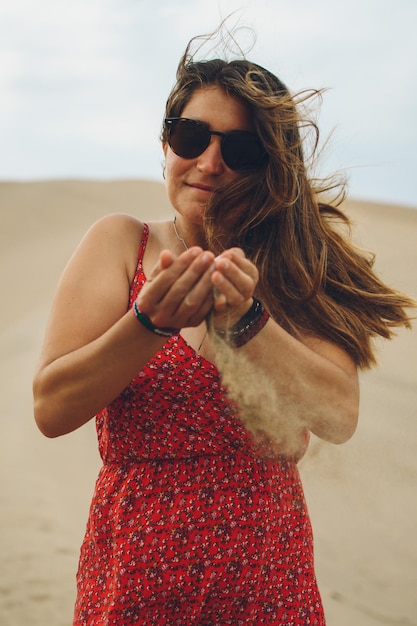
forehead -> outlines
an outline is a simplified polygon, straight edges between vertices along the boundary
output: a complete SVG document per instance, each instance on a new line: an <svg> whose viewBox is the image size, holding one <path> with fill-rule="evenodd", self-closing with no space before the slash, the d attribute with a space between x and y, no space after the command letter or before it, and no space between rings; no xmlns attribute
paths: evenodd
<svg viewBox="0 0 417 626"><path fill-rule="evenodd" d="M187 117L208 123L212 129L221 131L240 130L247 130L252 131L254 127L252 114L250 108L241 98L227 93L219 87L215 86L210 86L197 89L192 94L189 100L181 112L181 117Z"/></svg>

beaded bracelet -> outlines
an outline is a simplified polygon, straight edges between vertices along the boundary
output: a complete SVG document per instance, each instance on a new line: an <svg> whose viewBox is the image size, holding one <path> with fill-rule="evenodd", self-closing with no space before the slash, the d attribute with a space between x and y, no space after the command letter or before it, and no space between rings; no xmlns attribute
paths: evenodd
<svg viewBox="0 0 417 626"><path fill-rule="evenodd" d="M263 306L261 302L254 297L252 305L245 315L232 327L226 330L217 330L216 333L221 337L229 341L235 347L241 347L247 343L257 334L262 330L270 316L267 310Z"/></svg>
<svg viewBox="0 0 417 626"><path fill-rule="evenodd" d="M179 329L168 327L159 327L155 326L147 315L141 311L138 306L136 301L135 301L132 309L135 316L147 329L156 334L163 337L171 337L178 334L181 330Z"/></svg>

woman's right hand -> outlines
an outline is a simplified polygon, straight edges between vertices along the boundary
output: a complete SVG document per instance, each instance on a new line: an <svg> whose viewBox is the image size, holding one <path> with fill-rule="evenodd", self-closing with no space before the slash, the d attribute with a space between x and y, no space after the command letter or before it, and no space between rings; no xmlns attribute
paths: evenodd
<svg viewBox="0 0 417 626"><path fill-rule="evenodd" d="M215 268L214 263L214 256L211 252L205 251L196 246L184 251L180 256L175 258L170 250L162 250L158 262L152 271L137 300L137 304L140 310L147 315L155 326L162 327L179 328L197 326L204 320L213 305L212 285L211 276Z"/></svg>

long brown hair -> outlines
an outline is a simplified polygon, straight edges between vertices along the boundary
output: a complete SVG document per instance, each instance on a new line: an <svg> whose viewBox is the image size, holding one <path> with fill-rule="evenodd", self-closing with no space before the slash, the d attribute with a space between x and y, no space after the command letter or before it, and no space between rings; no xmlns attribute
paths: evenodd
<svg viewBox="0 0 417 626"><path fill-rule="evenodd" d="M259 270L258 294L274 318L291 334L313 333L336 343L348 352L360 367L368 367L376 362L371 339L376 336L392 338L392 327L410 326L410 319L405 309L416 305L413 300L384 284L372 270L373 256L355 247L340 225L349 226L349 219L340 208L345 192L344 181L332 179L320 180L309 177L304 153L306 144L311 143L310 156L314 157L318 147L319 131L315 122L301 113L310 98L322 95L317 91L305 91L293 96L282 82L268 70L243 58L230 61L219 59L196 61L191 51L192 39L178 65L176 83L167 101L165 117L178 117L196 89L217 85L227 93L240 98L250 107L256 131L269 155L268 161L255 171L243 173L235 183L214 193L204 216L204 229L208 246L215 254L234 246L241 247ZM319 200L329 196L331 191L334 196L332 201Z"/></svg>

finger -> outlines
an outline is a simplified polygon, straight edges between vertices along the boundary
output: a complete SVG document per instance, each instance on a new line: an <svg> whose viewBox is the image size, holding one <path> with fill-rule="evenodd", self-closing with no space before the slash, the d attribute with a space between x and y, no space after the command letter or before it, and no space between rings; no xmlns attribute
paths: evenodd
<svg viewBox="0 0 417 626"><path fill-rule="evenodd" d="M213 284L224 297L216 299L215 308L218 310L225 307L225 302L231 306L238 306L244 301L253 296L259 277L258 271L256 267L245 255L242 249L238 248L232 248L225 251L215 259L216 270L213 274L212 280Z"/></svg>
<svg viewBox="0 0 417 626"><path fill-rule="evenodd" d="M193 309L200 306L202 300L206 298L211 288L211 274L214 270L214 255L209 252L203 252L189 266L177 279L166 294L163 301L166 307L176 310L180 310L183 306Z"/></svg>
<svg viewBox="0 0 417 626"><path fill-rule="evenodd" d="M212 287L211 276L215 268L212 262L207 269L193 285L189 290L183 301L183 306L191 307L200 306L203 300L208 297L212 298Z"/></svg>
<svg viewBox="0 0 417 626"><path fill-rule="evenodd" d="M240 257L241 258L246 258L245 252L240 248L236 247L232 248L230 248L226 250L225 250L220 254L218 258L223 257L233 258L235 256L236 258Z"/></svg>
<svg viewBox="0 0 417 626"><path fill-rule="evenodd" d="M174 255L171 250L164 250L160 252L159 263L161 269L167 269L174 261L176 257Z"/></svg>
<svg viewBox="0 0 417 626"><path fill-rule="evenodd" d="M198 312L211 293L211 274L214 269L214 255L209 252L203 252L200 248L196 258L190 259L189 255L184 259L178 258L165 270L160 273L146 292L143 288L139 296L139 306L151 319L155 326L169 326L178 328L195 324ZM200 323L206 312L206 306L203 316L198 319Z"/></svg>
<svg viewBox="0 0 417 626"><path fill-rule="evenodd" d="M240 270L236 265L228 262L227 265L223 262L221 267L213 272L212 277L212 285L225 297L217 300L219 306L225 301L231 306L238 306L253 295L256 285L256 281L253 276Z"/></svg>
<svg viewBox="0 0 417 626"><path fill-rule="evenodd" d="M153 268L150 274L147 279L148 282L150 282L159 275L162 270L168 268L173 262L175 258L173 254L170 250L163 250L160 254L157 264Z"/></svg>
<svg viewBox="0 0 417 626"><path fill-rule="evenodd" d="M195 326L199 325L202 321L206 319L209 313L213 307L213 300L212 291L211 288L205 299L201 303L199 307L193 312L189 318L188 326Z"/></svg>
<svg viewBox="0 0 417 626"><path fill-rule="evenodd" d="M258 278L258 271L255 265L247 258L242 250L238 248L234 248L224 252L215 259L216 268L225 273L231 268L236 267L246 274L250 276L257 282Z"/></svg>
<svg viewBox="0 0 417 626"><path fill-rule="evenodd" d="M216 311L224 311L227 309L228 305L226 295L219 291L217 288L213 287L213 306Z"/></svg>
<svg viewBox="0 0 417 626"><path fill-rule="evenodd" d="M211 274L215 266L211 265L198 282L194 286L185 297L177 312L180 315L188 321L187 326L196 326L204 320L213 306L213 291L211 281Z"/></svg>
<svg viewBox="0 0 417 626"><path fill-rule="evenodd" d="M167 250L162 251L159 257L158 262L153 269L147 279L147 282L140 297L143 305L152 306L163 299L173 284L187 269L202 252L202 249L198 247L193 247L183 253L179 257L175 258L171 251ZM148 284L152 282L151 286Z"/></svg>

